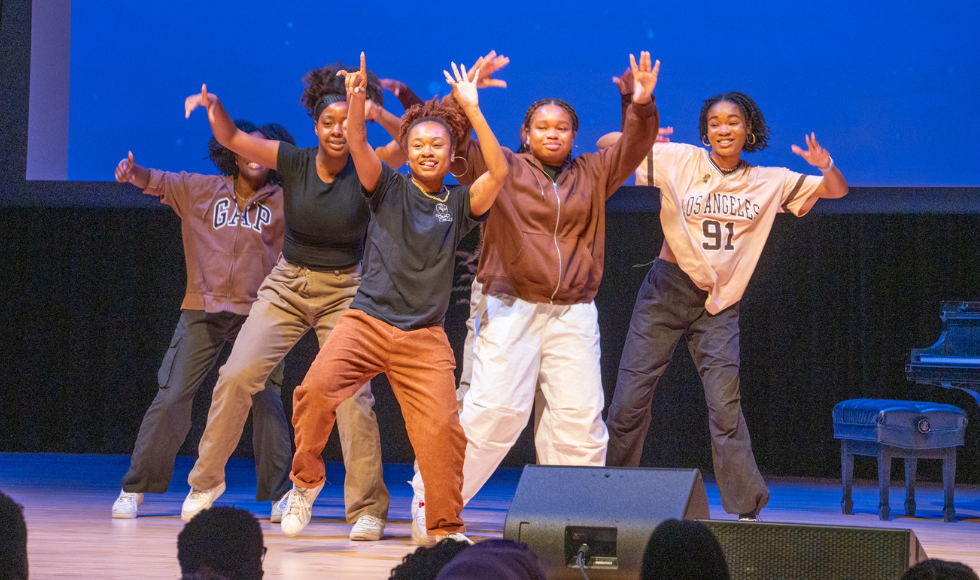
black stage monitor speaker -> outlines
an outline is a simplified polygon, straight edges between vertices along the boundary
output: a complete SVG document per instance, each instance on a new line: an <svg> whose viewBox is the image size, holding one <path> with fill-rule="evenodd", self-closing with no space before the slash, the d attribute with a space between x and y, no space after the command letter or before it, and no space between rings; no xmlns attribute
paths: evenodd
<svg viewBox="0 0 980 580"><path fill-rule="evenodd" d="M702 522L711 530L724 550L732 580L899 580L909 567L928 558L912 530L875 528L728 521L716 520Z"/></svg>
<svg viewBox="0 0 980 580"><path fill-rule="evenodd" d="M539 556L550 580L581 579L577 559L582 545L587 543L588 551L582 562L590 580L638 578L643 552L653 529L662 521L668 519L702 519L710 517L704 485L699 470L596 467L569 467L528 465L524 469L505 521L503 538L523 542Z"/></svg>

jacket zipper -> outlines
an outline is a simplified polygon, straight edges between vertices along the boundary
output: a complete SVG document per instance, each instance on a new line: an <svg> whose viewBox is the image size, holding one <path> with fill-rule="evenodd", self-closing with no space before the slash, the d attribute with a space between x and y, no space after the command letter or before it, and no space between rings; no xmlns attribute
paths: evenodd
<svg viewBox="0 0 980 580"><path fill-rule="evenodd" d="M234 274L238 259L238 246L239 242L243 216L246 215L251 204L251 202L245 205L244 209L239 210L237 203L234 203L235 210L240 213L236 226L236 233L228 279L229 285L227 290L229 298L232 294L232 290L234 287Z"/></svg>
<svg viewBox="0 0 980 580"><path fill-rule="evenodd" d="M553 240L558 256L558 278L556 282L556 286L550 298L550 303L553 304L553 300L560 288L562 273L562 255L558 241L557 236L560 221L561 205L560 198L557 187L557 182L546 173L533 164L528 161L534 168L543 173L552 181L555 195L558 207L556 219L556 223L553 235ZM543 188L540 191L543 197L544 195ZM539 182L539 190L540 188L540 180Z"/></svg>
<svg viewBox="0 0 980 580"><path fill-rule="evenodd" d="M555 289L552 294L550 302L553 304L554 298L560 288L562 273L562 254L558 243L557 236L560 219L561 208L561 204L556 181L552 180L558 208L556 219L556 223L553 238L557 253L558 253L558 278Z"/></svg>

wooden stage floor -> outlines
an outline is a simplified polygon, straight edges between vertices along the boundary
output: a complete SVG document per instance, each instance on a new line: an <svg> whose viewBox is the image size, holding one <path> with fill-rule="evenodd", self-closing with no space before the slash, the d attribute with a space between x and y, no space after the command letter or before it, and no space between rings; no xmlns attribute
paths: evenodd
<svg viewBox="0 0 980 580"><path fill-rule="evenodd" d="M26 508L31 578L146 579L177 579L180 575L176 557L176 537L184 524L179 518L180 506L187 492L186 477L192 463L191 458L179 458L170 492L162 495L148 494L136 520L111 520L110 510L129 460L127 456L109 456L0 453L0 489ZM411 476L411 465L386 464L385 477L392 499L385 540L377 542L350 542L347 536L349 529L343 518L343 465L327 464L327 475L332 484L325 486L314 506L314 520L299 538L286 538L268 519L270 504L254 502L254 469L251 461L232 460L227 471L228 490L219 500L218 505L234 505L251 511L260 518L268 551L264 565L266 579L385 579L403 556L416 548L409 533L411 488L406 482ZM840 514L840 482L830 480L770 479L771 500L762 517L768 522L912 528L929 556L965 562L980 573L980 487L958 485L956 492L956 523L941 522L942 488L921 483L917 489L918 517L895 517L903 512L904 490L899 482L891 488L892 520L884 523L877 519L877 489L874 482L859 482L854 491L854 516ZM470 538L477 540L501 536L506 513L521 472L516 469L500 469L463 512ZM713 518L732 519L721 510L717 487L710 480L706 489Z"/></svg>

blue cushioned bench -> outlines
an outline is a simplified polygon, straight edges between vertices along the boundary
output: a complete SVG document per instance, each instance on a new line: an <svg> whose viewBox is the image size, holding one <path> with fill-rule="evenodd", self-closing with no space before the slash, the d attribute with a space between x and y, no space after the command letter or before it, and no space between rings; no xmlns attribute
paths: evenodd
<svg viewBox="0 0 980 580"><path fill-rule="evenodd" d="M906 492L905 512L907 516L914 516L916 508L914 496L917 458L943 459L943 478L944 498L943 519L947 522L954 522L955 513L953 501L956 463L956 446L963 445L967 421L964 411L955 406L925 402L871 399L851 399L837 404L833 410L834 437L841 440L841 452L843 491L841 506L844 514L851 514L853 506L851 497L854 455L877 457L880 499L878 512L881 520L889 520L890 510L888 499L892 457L902 457L905 462Z"/></svg>

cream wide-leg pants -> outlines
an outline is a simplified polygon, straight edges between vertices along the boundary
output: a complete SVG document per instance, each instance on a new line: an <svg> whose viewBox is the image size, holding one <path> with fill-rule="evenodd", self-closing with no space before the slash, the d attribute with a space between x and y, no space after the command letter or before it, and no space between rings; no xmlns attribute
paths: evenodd
<svg viewBox="0 0 980 580"><path fill-rule="evenodd" d="M475 345L471 386L464 396L460 421L467 438L463 475L463 504L473 497L490 477L522 432L537 401L535 444L538 464L600 466L605 464L608 433L601 416L604 405L604 395L601 383L599 331L595 303L564 305L536 303L505 295L490 295L482 302L479 315L479 330ZM419 473L412 481L417 497L424 498L424 489Z"/></svg>

